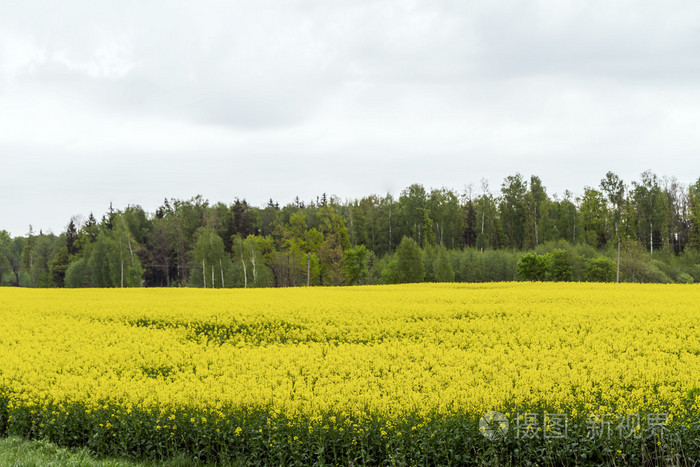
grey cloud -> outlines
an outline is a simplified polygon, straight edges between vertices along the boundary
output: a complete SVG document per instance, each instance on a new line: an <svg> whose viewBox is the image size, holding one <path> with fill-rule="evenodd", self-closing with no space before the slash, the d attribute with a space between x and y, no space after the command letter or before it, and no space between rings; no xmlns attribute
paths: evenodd
<svg viewBox="0 0 700 467"><path fill-rule="evenodd" d="M347 83L437 85L444 83L487 90L503 86L502 79L510 81L535 75L567 76L571 80L589 80L591 76L617 81L645 78L679 80L697 80L700 67L695 57L700 41L696 25L700 10L687 2L670 2L662 7L640 6L633 2L597 2L582 4L563 2L480 2L347 2L317 7L303 1L289 4L235 2L231 3L99 3L80 15L83 4L64 2L53 19L39 15L25 23L35 21L46 30L25 27L46 50L47 63L28 65L21 76L38 82L61 83L73 98L204 122L240 127L289 126L311 117L324 102ZM121 78L93 76L51 58L58 52L79 64L105 66L98 52L111 44L120 48L126 72Z"/></svg>
<svg viewBox="0 0 700 467"><path fill-rule="evenodd" d="M270 195L283 202L332 190L341 196L357 196L415 182L458 188L486 177L496 188L503 177L516 171L539 174L552 193L583 188L611 169L630 180L646 169L692 178L700 172L696 156L700 143L694 124L700 116L700 27L700 4L690 0L670 0L666 2L526 0L340 1L90 1L42 1L4 2L0 7L0 166L2 184L28 202L22 210L0 203L0 229L13 217L24 231L27 220L88 213L111 200L116 204L200 193L218 199L241 195L262 203ZM47 190L57 191L59 180L82 180L90 197L77 188L66 201L68 212L36 210ZM117 190L132 179L131 199ZM88 198L101 199L98 207L85 207Z"/></svg>

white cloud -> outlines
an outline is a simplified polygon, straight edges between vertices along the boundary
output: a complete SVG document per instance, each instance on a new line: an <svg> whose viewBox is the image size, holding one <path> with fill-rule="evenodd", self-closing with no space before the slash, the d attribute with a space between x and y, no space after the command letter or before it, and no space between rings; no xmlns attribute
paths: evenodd
<svg viewBox="0 0 700 467"><path fill-rule="evenodd" d="M103 211L111 199L118 206L137 202L153 210L164 196L188 197L198 193L226 202L239 195L259 204L271 196L284 203L298 195L307 200L324 191L346 197L400 189L413 182L458 188L486 177L495 191L504 176L517 172L539 174L551 193L596 184L606 171L614 170L629 181L648 168L689 182L700 173L697 155L700 139L693 126L700 116L699 3L683 0L664 2L473 1L259 2L82 2L68 0L61 2L7 2L0 7L0 179L5 195L0 197L0 227L22 234L30 222L60 231L72 214Z"/></svg>

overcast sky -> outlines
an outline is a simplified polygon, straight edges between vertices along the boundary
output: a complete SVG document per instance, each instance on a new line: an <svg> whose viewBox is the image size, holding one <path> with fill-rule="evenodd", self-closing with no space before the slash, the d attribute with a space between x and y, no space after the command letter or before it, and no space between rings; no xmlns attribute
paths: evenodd
<svg viewBox="0 0 700 467"><path fill-rule="evenodd" d="M504 177L517 173L539 175L550 194L596 185L609 169L630 182L648 169L687 184L700 177L700 3L695 0L635 1L466 1L170 1L1 1L0 10L0 227L15 235L25 235L29 226L60 234L73 215L103 214L111 201L117 209L136 203L153 213L165 197L188 198L200 194L214 202L242 198L261 206L270 197L285 205L297 196L308 201L324 192L344 198L390 192L395 195L411 183L462 190L471 183L478 194L484 177L497 192Z"/></svg>

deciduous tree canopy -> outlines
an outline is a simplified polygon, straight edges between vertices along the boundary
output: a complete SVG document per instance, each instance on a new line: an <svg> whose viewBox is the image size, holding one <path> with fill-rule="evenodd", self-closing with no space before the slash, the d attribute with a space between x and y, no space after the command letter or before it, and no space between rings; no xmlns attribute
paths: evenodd
<svg viewBox="0 0 700 467"><path fill-rule="evenodd" d="M448 188L428 189L418 183L408 186L397 197L374 195L342 201L325 193L308 203L298 199L283 206L271 199L265 207L256 207L239 198L213 204L198 195L188 200L168 199L153 213L146 213L139 205L118 209L110 205L99 222L91 212L86 221L68 219L65 231L58 235L34 231L30 225L27 235L14 238L0 229L0 284L33 287L102 287L161 286L236 287L338 285L421 281L562 280L610 280L608 258L614 266L613 281L683 282L700 281L700 180L689 186L681 186L675 178L660 177L648 171L628 184L609 171L597 186L584 186L579 197L567 191L562 197L549 195L542 180L534 175L528 179L520 174L509 175L494 194L484 181L480 193L473 195L471 189L463 193Z"/></svg>

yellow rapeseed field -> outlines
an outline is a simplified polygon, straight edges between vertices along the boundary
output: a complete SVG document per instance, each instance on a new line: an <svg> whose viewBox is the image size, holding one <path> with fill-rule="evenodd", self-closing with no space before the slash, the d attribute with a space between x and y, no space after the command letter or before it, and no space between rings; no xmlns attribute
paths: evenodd
<svg viewBox="0 0 700 467"><path fill-rule="evenodd" d="M686 420L698 411L700 380L700 287L691 285L656 285L560 283L496 283L488 284L426 284L332 288L206 290L196 289L102 289L52 290L0 289L0 396L6 406L4 423L0 404L0 430L52 435L48 425L68 423L64 412L79 412L88 441L93 429L107 431L130 413L148 414L138 420L140 436L154 429L176 439L182 430L211 425L217 429L230 425L233 436L241 437L254 430L229 414L264 411L268 426L272 417L283 417L289 426L296 419L311 431L315 420L326 424L331 414L354 421L346 428L362 434L361 420L374 417L390 428L405 418L420 422L461 413L477 417L489 411L554 411L568 414L666 412L672 418ZM113 433L114 438L126 437L124 429Z"/></svg>

